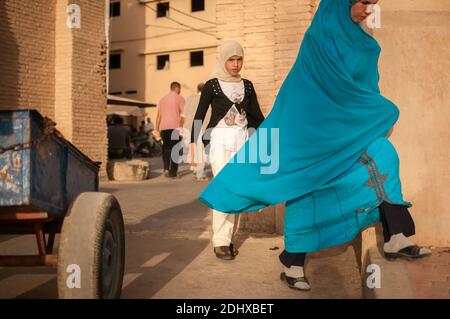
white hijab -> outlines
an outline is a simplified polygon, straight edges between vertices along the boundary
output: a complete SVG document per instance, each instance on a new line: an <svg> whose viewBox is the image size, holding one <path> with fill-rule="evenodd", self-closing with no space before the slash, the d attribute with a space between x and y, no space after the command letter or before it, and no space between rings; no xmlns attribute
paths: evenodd
<svg viewBox="0 0 450 319"><path fill-rule="evenodd" d="M228 59L234 56L244 57L244 52L242 47L237 41L231 40L223 43L219 48L219 55L217 64L214 71L212 75L213 77L226 82L241 82L241 75L233 76L227 71L226 67L226 63Z"/></svg>

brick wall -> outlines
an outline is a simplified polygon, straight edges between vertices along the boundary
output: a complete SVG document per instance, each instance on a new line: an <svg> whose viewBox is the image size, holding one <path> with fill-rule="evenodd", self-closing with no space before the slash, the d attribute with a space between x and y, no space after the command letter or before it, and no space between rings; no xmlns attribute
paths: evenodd
<svg viewBox="0 0 450 319"><path fill-rule="evenodd" d="M244 47L246 56L245 58L246 62L245 77L249 78L254 84L257 91L258 97L262 110L266 115L270 110L274 101L275 93L274 79L275 73L275 48L277 44L275 41L275 30L276 26L275 15L275 6L277 1L271 0L244 0L244 7L245 12L243 25L244 35Z"/></svg>
<svg viewBox="0 0 450 319"><path fill-rule="evenodd" d="M282 1L275 1L275 55L275 89L277 93L291 68L297 56L303 36L312 21L315 2L314 0L300 0Z"/></svg>
<svg viewBox="0 0 450 319"><path fill-rule="evenodd" d="M60 0L56 2L55 23L56 26L55 31L55 77L56 81L55 86L55 119L58 128L68 140L73 141L73 131L72 100L72 80L73 76L72 53L73 48L72 47L73 38L71 29L65 27L67 18L67 10L68 0Z"/></svg>
<svg viewBox="0 0 450 319"><path fill-rule="evenodd" d="M72 0L28 1L2 0L0 6L0 109L21 108L36 108L44 115L53 118L57 123L57 128L72 142L93 160L103 162L101 176L106 176L107 144L107 132L105 119L106 99L106 52L105 11L106 1ZM81 29L69 29L66 24L68 15L67 4L78 4L81 10Z"/></svg>
<svg viewBox="0 0 450 319"><path fill-rule="evenodd" d="M316 1L312 0L218 0L217 5L217 36L225 40L234 39L240 42L243 46L246 54L243 75L254 83L263 112L268 115L272 107L277 92L295 60L304 33L310 24Z"/></svg>
<svg viewBox="0 0 450 319"><path fill-rule="evenodd" d="M54 93L55 79L54 74L55 62L55 6L56 0L42 1L30 1L0 0L0 109L23 108L38 108L44 115L54 117Z"/></svg>
<svg viewBox="0 0 450 319"><path fill-rule="evenodd" d="M233 39L239 41L242 45L244 38L243 26L244 22L244 0L217 0L216 7L217 37L224 39Z"/></svg>
<svg viewBox="0 0 450 319"><path fill-rule="evenodd" d="M105 30L105 1L78 0L70 2L80 5L82 18L81 29L73 29L72 72L73 72L72 83L73 125L73 142L80 147L83 152L91 158L102 162L101 176L105 176L105 171L107 159L107 131L105 111L106 107L106 62L107 46Z"/></svg>

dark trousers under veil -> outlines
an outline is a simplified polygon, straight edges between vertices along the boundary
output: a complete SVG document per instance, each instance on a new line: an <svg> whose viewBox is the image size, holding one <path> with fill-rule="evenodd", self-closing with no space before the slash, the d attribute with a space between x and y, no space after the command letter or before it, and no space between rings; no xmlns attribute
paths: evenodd
<svg viewBox="0 0 450 319"><path fill-rule="evenodd" d="M395 205L384 202L379 207L380 211L381 221L383 229L384 242L388 242L392 235L403 233L407 237L411 236L415 234L415 225L412 216L411 216L407 207L402 205ZM306 253L290 253L285 250L279 255L280 262L286 267L297 266L303 267L305 263Z"/></svg>

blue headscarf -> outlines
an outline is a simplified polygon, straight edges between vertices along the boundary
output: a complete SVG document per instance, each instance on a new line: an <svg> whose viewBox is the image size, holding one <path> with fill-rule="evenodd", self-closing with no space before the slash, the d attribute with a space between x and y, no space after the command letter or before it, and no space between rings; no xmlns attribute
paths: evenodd
<svg viewBox="0 0 450 319"><path fill-rule="evenodd" d="M395 105L380 94L379 85L378 61L381 50L376 40L368 34L357 24L352 21L350 14L351 0L322 0L310 27L305 34L297 59L281 88L271 112L256 132L211 182L199 197L201 201L210 207L223 212L235 213L252 211L300 197L309 193L337 178L351 168L368 146L378 138L385 136L398 119L399 111ZM261 174L261 169L266 166L259 158L257 162L236 163L254 142L261 137L263 131L269 131L273 128L279 128L279 170L273 174ZM272 143L270 137L265 148L271 149Z"/></svg>

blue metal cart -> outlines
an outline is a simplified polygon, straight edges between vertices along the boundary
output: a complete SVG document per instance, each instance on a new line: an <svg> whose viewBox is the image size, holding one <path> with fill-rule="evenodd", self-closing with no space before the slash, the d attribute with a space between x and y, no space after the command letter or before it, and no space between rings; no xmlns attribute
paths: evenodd
<svg viewBox="0 0 450 319"><path fill-rule="evenodd" d="M120 298L124 269L125 250L123 217L119 203L111 194L98 192L98 175L100 164L91 160L65 139L55 127L55 122L43 117L35 110L0 111L0 234L36 234L38 254L30 255L0 256L0 267L37 266L57 267L59 298ZM55 234L59 234L58 254L54 253Z"/></svg>

